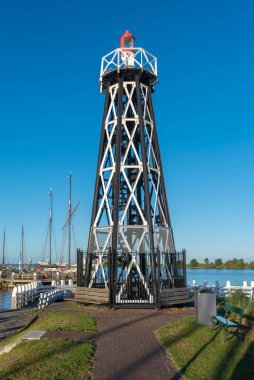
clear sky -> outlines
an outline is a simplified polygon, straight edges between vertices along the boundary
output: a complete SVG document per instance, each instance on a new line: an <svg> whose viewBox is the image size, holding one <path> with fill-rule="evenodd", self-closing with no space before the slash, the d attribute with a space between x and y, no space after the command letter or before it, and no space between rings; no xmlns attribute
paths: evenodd
<svg viewBox="0 0 254 380"><path fill-rule="evenodd" d="M68 1L64 0L24 1L1 1L0 22L0 149L1 178L0 195L0 239L5 224L7 232L7 261L17 261L20 241L21 222L25 222L26 258L42 259L48 216L48 189L53 186L56 243L59 256L63 245L61 229L67 216L68 184L66 176L71 168L73 175L73 203L81 202L76 215L76 239L79 246L85 249L90 219L104 97L99 91L98 81L101 57L119 46L119 37L127 28L136 36L136 44L156 55L158 59L159 80L154 97L154 102L170 210L177 249L186 248L189 259L194 257L202 261L206 257L228 259L241 256L246 260L254 260L254 50L253 1L223 0L203 1L178 0L134 2L130 1Z"/></svg>

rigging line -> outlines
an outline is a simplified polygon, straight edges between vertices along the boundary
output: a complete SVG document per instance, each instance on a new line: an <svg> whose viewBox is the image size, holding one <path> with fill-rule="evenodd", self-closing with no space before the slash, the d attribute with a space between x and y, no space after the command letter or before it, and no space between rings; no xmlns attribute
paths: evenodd
<svg viewBox="0 0 254 380"><path fill-rule="evenodd" d="M76 219L77 224L80 229L80 231L84 236L87 241L88 239L88 234L86 229L83 229L83 227L78 219L76 217L75 221Z"/></svg>
<svg viewBox="0 0 254 380"><path fill-rule="evenodd" d="M53 237L54 243L55 257L55 261L58 261L58 254L57 243L55 229L54 223L52 227Z"/></svg>
<svg viewBox="0 0 254 380"><path fill-rule="evenodd" d="M62 234L61 245L61 249L60 253L61 257L60 256L60 261L63 261L65 257L64 252L65 254L66 246L67 234L67 230L65 229Z"/></svg>
<svg viewBox="0 0 254 380"><path fill-rule="evenodd" d="M78 207L79 207L80 203L79 201L78 203L69 216L66 222L62 228L62 232L66 226L70 221Z"/></svg>
<svg viewBox="0 0 254 380"><path fill-rule="evenodd" d="M18 243L16 247L17 249L16 248L15 252L18 252L18 258L17 262L14 262L14 264L18 264L19 263L20 253L21 242L21 238L19 236L19 239Z"/></svg>
<svg viewBox="0 0 254 380"><path fill-rule="evenodd" d="M43 233L41 239L40 244L38 244L38 249L41 259L43 259L43 254L45 242L45 235L47 239L47 236L48 232L49 224L48 222L45 222L43 230Z"/></svg>
<svg viewBox="0 0 254 380"><path fill-rule="evenodd" d="M6 260L8 256L8 246L6 236L5 238L5 247L4 251L5 265L7 262L7 260Z"/></svg>
<svg viewBox="0 0 254 380"><path fill-rule="evenodd" d="M24 231L24 226L23 229L23 264L22 262L23 266L25 264L26 250L25 238Z"/></svg>
<svg viewBox="0 0 254 380"><path fill-rule="evenodd" d="M49 230L49 226L48 224L46 236L45 243L43 249L44 247L42 257L43 260L41 261L45 261L46 259L46 253L48 242Z"/></svg>
<svg viewBox="0 0 254 380"><path fill-rule="evenodd" d="M72 234L73 242L74 246L73 244L74 250L74 255L75 257L76 248L77 250L76 237L74 225L75 219L73 219L72 228Z"/></svg>
<svg viewBox="0 0 254 380"><path fill-rule="evenodd" d="M76 245L76 249L78 248L78 244L80 249L82 246L80 235L78 230L77 232L77 228L75 231ZM78 225L76 216L74 216L74 220L73 223L75 226Z"/></svg>

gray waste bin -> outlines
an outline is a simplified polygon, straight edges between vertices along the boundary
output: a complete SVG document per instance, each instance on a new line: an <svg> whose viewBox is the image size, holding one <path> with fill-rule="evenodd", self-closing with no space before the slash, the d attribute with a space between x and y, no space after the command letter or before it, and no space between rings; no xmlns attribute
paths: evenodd
<svg viewBox="0 0 254 380"><path fill-rule="evenodd" d="M216 294L212 292L212 290L205 288L203 288L198 290L195 294L195 300L196 318L197 322L203 325L212 325L212 316L216 316L217 314L216 299Z"/></svg>

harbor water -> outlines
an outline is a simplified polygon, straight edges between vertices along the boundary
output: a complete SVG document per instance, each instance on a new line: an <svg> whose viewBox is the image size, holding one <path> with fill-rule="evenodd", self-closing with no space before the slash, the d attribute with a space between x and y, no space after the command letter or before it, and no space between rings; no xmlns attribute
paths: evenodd
<svg viewBox="0 0 254 380"><path fill-rule="evenodd" d="M10 291L4 290L0 290L0 310L3 309L11 309L11 298L12 292Z"/></svg>
<svg viewBox="0 0 254 380"><path fill-rule="evenodd" d="M221 285L225 286L227 281L230 281L231 285L236 286L243 286L243 281L247 281L248 285L250 285L250 281L254 281L254 269L187 269L187 282L189 286L194 279L197 284L203 284L204 281L207 281L208 284L215 284L216 280Z"/></svg>
<svg viewBox="0 0 254 380"><path fill-rule="evenodd" d="M254 270L250 269L187 269L187 282L190 286L195 279L196 283L202 285L206 280L208 284L215 284L216 281L219 281L220 285L225 286L227 281L230 281L231 285L236 286L243 286L243 281L247 281L248 285L250 285L250 281L254 281ZM0 290L0 309L11 309L11 291Z"/></svg>

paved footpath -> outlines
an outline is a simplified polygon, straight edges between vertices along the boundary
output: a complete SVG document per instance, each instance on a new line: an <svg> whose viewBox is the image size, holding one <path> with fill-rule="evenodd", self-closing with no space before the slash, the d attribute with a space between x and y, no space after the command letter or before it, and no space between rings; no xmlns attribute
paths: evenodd
<svg viewBox="0 0 254 380"><path fill-rule="evenodd" d="M76 340L81 340L88 339L93 340L96 346L96 350L93 364L92 377L93 380L137 380L178 379L179 375L170 359L166 354L164 350L159 344L155 336L155 330L171 321L176 321L188 315L193 315L193 309L170 308L158 311L137 309L128 309L110 310L105 307L99 307L87 306L81 309L72 309L72 312L85 313L90 315L96 320L99 332L95 333L47 333L42 339L53 338L68 338ZM68 304L65 301L64 303L51 305L47 311L68 308Z"/></svg>
<svg viewBox="0 0 254 380"><path fill-rule="evenodd" d="M25 327L29 324L35 319L36 319L36 315L31 312L31 311L27 309L5 310L1 309L3 310L0 310L0 341L13 334L19 330Z"/></svg>

